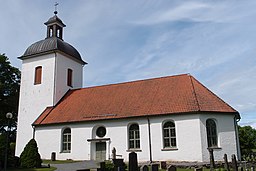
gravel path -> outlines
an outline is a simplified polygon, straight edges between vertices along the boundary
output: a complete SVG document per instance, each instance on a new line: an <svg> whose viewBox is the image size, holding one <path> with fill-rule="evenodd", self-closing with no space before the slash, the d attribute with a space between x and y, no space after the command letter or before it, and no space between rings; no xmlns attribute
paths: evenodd
<svg viewBox="0 0 256 171"><path fill-rule="evenodd" d="M58 169L54 171L74 171L86 169L95 169L99 167L99 164L94 161L83 161L79 162L70 163L62 164L52 164L50 165L57 168Z"/></svg>

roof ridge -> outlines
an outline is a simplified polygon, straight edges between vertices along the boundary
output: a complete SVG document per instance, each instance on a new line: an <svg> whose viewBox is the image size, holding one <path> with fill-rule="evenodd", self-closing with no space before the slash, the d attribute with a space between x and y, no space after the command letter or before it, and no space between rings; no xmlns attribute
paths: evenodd
<svg viewBox="0 0 256 171"><path fill-rule="evenodd" d="M198 111L201 111L199 103L195 89L192 78L194 76L189 75L189 78L191 82L193 91L193 94L195 98L197 106L198 106Z"/></svg>
<svg viewBox="0 0 256 171"><path fill-rule="evenodd" d="M113 83L102 85L98 85L89 87L79 88L80 89L86 89L100 87L104 87L118 85L128 84L132 83L143 82L153 80L163 79L168 78L177 77L186 76L190 76L190 74L186 73L188 74L181 74L169 76L156 77L152 78L142 79L130 81L123 82L117 83ZM74 89L72 90L76 90L78 89Z"/></svg>
<svg viewBox="0 0 256 171"><path fill-rule="evenodd" d="M194 81L195 81L199 84L205 88L205 90L206 90L216 98L218 99L216 100L222 101L220 102L224 103L233 110L238 113L239 116L239 112L230 105L227 103L221 98L209 89L203 84L198 81L198 80L193 77L192 77Z"/></svg>

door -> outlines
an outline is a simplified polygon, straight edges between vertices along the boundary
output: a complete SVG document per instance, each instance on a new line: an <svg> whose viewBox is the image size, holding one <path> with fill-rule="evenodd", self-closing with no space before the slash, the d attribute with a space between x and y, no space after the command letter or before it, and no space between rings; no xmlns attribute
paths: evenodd
<svg viewBox="0 0 256 171"><path fill-rule="evenodd" d="M97 142L96 145L96 160L101 161L106 160L106 142Z"/></svg>

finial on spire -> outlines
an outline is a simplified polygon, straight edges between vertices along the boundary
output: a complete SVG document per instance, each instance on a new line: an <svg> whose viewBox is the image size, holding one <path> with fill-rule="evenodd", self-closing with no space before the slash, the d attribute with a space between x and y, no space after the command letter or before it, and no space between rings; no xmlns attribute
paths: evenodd
<svg viewBox="0 0 256 171"><path fill-rule="evenodd" d="M58 12L57 11L57 6L60 4L57 2L55 2L54 7L55 5L55 9L54 13L56 16Z"/></svg>

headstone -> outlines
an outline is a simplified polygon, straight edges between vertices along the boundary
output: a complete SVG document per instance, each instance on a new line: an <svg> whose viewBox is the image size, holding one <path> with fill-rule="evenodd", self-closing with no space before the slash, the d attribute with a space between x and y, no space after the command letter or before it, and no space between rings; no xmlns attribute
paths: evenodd
<svg viewBox="0 0 256 171"><path fill-rule="evenodd" d="M233 171L238 171L237 160L236 161L236 156L234 154L231 156L232 160L232 165Z"/></svg>
<svg viewBox="0 0 256 171"><path fill-rule="evenodd" d="M101 171L106 171L106 169L105 162L100 162L100 167Z"/></svg>
<svg viewBox="0 0 256 171"><path fill-rule="evenodd" d="M140 169L140 171L149 171L149 169L147 165L143 165Z"/></svg>
<svg viewBox="0 0 256 171"><path fill-rule="evenodd" d="M158 171L159 169L159 165L157 164L152 164L151 167L151 171Z"/></svg>
<svg viewBox="0 0 256 171"><path fill-rule="evenodd" d="M194 171L203 171L203 168L201 167L197 168L195 168Z"/></svg>
<svg viewBox="0 0 256 171"><path fill-rule="evenodd" d="M255 167L253 165L251 168L251 171L255 171Z"/></svg>
<svg viewBox="0 0 256 171"><path fill-rule="evenodd" d="M112 159L116 159L116 151L115 147L113 147L112 152Z"/></svg>
<svg viewBox="0 0 256 171"><path fill-rule="evenodd" d="M215 165L214 157L213 153L213 149L212 148L208 148L210 159L210 170L213 171L214 171Z"/></svg>
<svg viewBox="0 0 256 171"><path fill-rule="evenodd" d="M125 171L125 165L123 161L123 159L113 159L114 169L114 171Z"/></svg>
<svg viewBox="0 0 256 171"><path fill-rule="evenodd" d="M52 152L51 155L51 161L56 161L56 152Z"/></svg>
<svg viewBox="0 0 256 171"><path fill-rule="evenodd" d="M129 171L138 171L138 167L137 154L135 152L131 152L130 154L129 152Z"/></svg>
<svg viewBox="0 0 256 171"><path fill-rule="evenodd" d="M167 166L165 161L161 161L160 164L161 169L167 169Z"/></svg>
<svg viewBox="0 0 256 171"><path fill-rule="evenodd" d="M226 171L230 171L227 157L227 154L224 154L224 158L223 156L224 162L224 167Z"/></svg>
<svg viewBox="0 0 256 171"><path fill-rule="evenodd" d="M167 170L168 171L176 171L177 169L175 166L171 165L170 165Z"/></svg>

